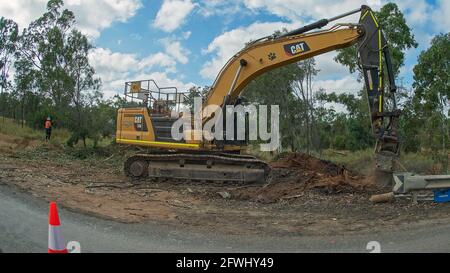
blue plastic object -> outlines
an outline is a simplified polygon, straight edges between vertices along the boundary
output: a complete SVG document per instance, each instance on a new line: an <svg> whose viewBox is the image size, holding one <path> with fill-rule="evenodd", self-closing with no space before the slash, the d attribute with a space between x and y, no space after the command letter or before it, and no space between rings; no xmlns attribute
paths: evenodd
<svg viewBox="0 0 450 273"><path fill-rule="evenodd" d="M443 203L450 202L450 189L445 189L447 190L435 190L434 193L434 201L438 203Z"/></svg>

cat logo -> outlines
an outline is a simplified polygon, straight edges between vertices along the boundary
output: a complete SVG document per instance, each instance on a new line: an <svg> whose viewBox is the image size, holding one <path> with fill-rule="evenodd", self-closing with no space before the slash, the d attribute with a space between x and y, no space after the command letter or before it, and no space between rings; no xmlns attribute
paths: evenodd
<svg viewBox="0 0 450 273"><path fill-rule="evenodd" d="M135 124L137 124L142 125L143 121L143 116L141 115L136 115L135 118Z"/></svg>
<svg viewBox="0 0 450 273"><path fill-rule="evenodd" d="M148 130L147 125L146 123L143 115L139 114L140 115L135 115L134 120L134 127L136 131L143 132L147 132Z"/></svg>
<svg viewBox="0 0 450 273"><path fill-rule="evenodd" d="M288 44L284 46L284 49L287 55L289 56L293 56L310 51L310 49L308 45L304 42L297 42L299 43L292 44Z"/></svg>

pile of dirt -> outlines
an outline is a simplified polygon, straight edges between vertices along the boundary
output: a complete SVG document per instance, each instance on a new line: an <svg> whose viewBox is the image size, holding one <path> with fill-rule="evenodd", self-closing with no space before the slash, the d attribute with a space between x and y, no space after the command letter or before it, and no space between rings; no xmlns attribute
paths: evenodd
<svg viewBox="0 0 450 273"><path fill-rule="evenodd" d="M306 154L300 153L290 153L280 158L278 161L271 163L271 167L276 168L294 168L298 170L318 172L319 173L324 173L333 175L337 175L341 173L345 170L345 166L339 166L331 162L319 159L315 157Z"/></svg>
<svg viewBox="0 0 450 273"><path fill-rule="evenodd" d="M310 191L317 191L323 194L356 193L360 193L376 189L371 180L356 172L346 169L345 166L340 166L328 161L322 160L305 154L297 153L292 153L271 164L272 171L270 183L261 187L242 188L234 189L231 195L237 199L250 200L265 203L273 203L282 200L287 200L301 197Z"/></svg>

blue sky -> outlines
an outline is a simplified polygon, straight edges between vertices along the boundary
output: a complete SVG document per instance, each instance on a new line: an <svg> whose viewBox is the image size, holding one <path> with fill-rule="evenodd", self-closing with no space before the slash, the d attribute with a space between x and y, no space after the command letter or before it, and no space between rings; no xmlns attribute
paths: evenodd
<svg viewBox="0 0 450 273"><path fill-rule="evenodd" d="M96 49L91 52L91 61L103 81L103 91L107 97L123 92L123 81L153 78L163 85L173 85L184 91L192 85L210 85L223 64L249 40L264 36L284 27L291 29L321 18L327 18L357 8L362 4L367 4L376 10L388 1L381 0L369 0L365 1L349 0L338 1L332 0L234 0L228 1L210 0L206 1L182 0L65 0L66 6L75 12L78 20L78 27L89 36ZM420 45L418 49L408 51L406 62L401 74L402 83L407 86L412 84L412 69L421 50L427 48L432 37L441 32L447 32L450 28L450 0L402 0L396 2L404 13L407 21ZM320 72L314 85L317 89L322 87L334 91L344 91L355 92L361 86L356 80L356 75L350 75L345 68L337 64L332 60L336 53L329 53L316 58ZM23 28L44 10L46 0L21 0L13 1L1 0L0 15L15 19ZM346 18L343 22L357 22L358 16Z"/></svg>

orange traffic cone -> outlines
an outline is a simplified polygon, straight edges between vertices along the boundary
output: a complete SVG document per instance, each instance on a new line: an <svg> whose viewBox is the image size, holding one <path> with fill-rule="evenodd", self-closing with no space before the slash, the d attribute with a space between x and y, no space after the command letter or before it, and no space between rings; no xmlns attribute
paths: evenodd
<svg viewBox="0 0 450 273"><path fill-rule="evenodd" d="M60 227L60 222L56 205L55 201L50 203L49 221L49 225L48 246L48 253L68 253L68 249L67 251L64 240L61 234Z"/></svg>

